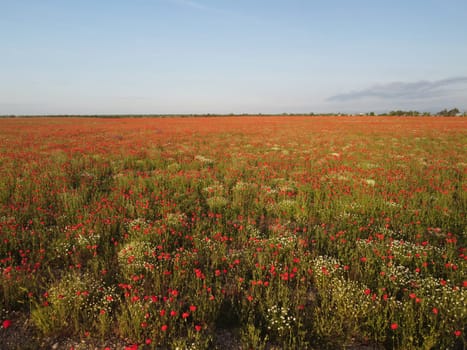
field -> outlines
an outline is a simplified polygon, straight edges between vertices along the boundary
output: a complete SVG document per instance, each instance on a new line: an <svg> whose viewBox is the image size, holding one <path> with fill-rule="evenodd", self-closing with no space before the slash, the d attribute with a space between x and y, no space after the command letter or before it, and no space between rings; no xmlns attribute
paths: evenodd
<svg viewBox="0 0 467 350"><path fill-rule="evenodd" d="M50 348L72 343L74 348L183 349L366 349L465 349L467 345L467 245L467 118L339 117L202 117L188 118L15 118L0 121L0 349Z"/></svg>

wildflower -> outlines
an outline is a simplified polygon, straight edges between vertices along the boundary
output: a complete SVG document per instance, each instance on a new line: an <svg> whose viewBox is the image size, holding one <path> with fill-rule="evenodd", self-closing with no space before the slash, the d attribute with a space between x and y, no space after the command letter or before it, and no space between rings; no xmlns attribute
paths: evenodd
<svg viewBox="0 0 467 350"><path fill-rule="evenodd" d="M11 325L11 320L7 320L9 319L5 320L4 320L2 324L3 328L6 329L10 327Z"/></svg>
<svg viewBox="0 0 467 350"><path fill-rule="evenodd" d="M455 329L454 334L456 337L460 337L462 333L460 330L456 330Z"/></svg>
<svg viewBox="0 0 467 350"><path fill-rule="evenodd" d="M161 330L164 332L166 332L168 328L168 326L166 325L162 325Z"/></svg>
<svg viewBox="0 0 467 350"><path fill-rule="evenodd" d="M392 331L393 330L399 329L397 328L399 327L397 323L392 323L390 327L391 327Z"/></svg>
<svg viewBox="0 0 467 350"><path fill-rule="evenodd" d="M194 305L190 305L189 310L190 308L191 313L192 312L196 311L197 307Z"/></svg>
<svg viewBox="0 0 467 350"><path fill-rule="evenodd" d="M199 325L195 325L195 329L197 332L201 331L202 327Z"/></svg>
<svg viewBox="0 0 467 350"><path fill-rule="evenodd" d="M432 310L433 314L437 315L439 311L435 306Z"/></svg>
<svg viewBox="0 0 467 350"><path fill-rule="evenodd" d="M182 318L185 319L189 317L191 315L187 312L183 312L185 313L182 313Z"/></svg>
<svg viewBox="0 0 467 350"><path fill-rule="evenodd" d="M371 292L371 290L369 289L365 289L364 292L365 295L369 295Z"/></svg>

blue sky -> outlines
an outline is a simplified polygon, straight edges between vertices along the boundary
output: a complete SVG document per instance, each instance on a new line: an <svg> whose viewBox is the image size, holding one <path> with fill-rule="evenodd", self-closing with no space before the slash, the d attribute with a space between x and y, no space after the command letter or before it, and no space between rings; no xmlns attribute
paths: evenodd
<svg viewBox="0 0 467 350"><path fill-rule="evenodd" d="M446 107L467 110L467 0L158 0L0 0L0 114L81 114L216 113L349 112L386 111L394 109L415 109L423 111L437 111Z"/></svg>

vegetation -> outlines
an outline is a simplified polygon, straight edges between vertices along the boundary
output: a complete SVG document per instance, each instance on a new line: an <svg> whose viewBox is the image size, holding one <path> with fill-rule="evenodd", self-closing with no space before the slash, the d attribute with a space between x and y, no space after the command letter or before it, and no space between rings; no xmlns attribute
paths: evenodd
<svg viewBox="0 0 467 350"><path fill-rule="evenodd" d="M253 117L262 116L316 116L353 116L353 114L341 113L315 113L311 112L307 113L291 113L285 112L278 114L261 114L250 114L246 113L238 114L233 113L223 114L214 114L210 113L204 114L137 114L107 115L102 114L94 115L18 115L0 115L0 118L46 118L50 117L73 118L77 117L82 118L146 118L150 117L155 118L172 118L176 117L180 118L203 117L222 117L255 116ZM415 110L392 110L388 112L377 113L373 112L361 113L355 114L361 116L365 115L368 116L435 116L467 116L467 111L461 112L457 107L449 110L445 109L437 113L423 112Z"/></svg>
<svg viewBox="0 0 467 350"><path fill-rule="evenodd" d="M211 349L220 329L236 334L244 349L333 349L365 344L388 349L462 349L466 347L467 301L466 260L467 166L465 156L467 140L467 121L461 118L373 118L237 117L233 118L109 119L51 118L29 119L5 119L0 121L0 317L0 342L19 325L20 314L33 324L37 339L79 338L104 348L112 338L122 339L131 349Z"/></svg>

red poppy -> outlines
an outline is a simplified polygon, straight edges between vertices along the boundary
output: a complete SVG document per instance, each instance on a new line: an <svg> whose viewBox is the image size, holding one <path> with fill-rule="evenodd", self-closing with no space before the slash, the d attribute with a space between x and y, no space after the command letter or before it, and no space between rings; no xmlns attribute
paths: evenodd
<svg viewBox="0 0 467 350"><path fill-rule="evenodd" d="M391 325L391 329L394 330L398 329L398 327L399 327L397 323L392 323Z"/></svg>
<svg viewBox="0 0 467 350"><path fill-rule="evenodd" d="M7 320L9 319L5 320L4 320L2 324L3 328L6 329L10 327L11 325L11 320Z"/></svg>

